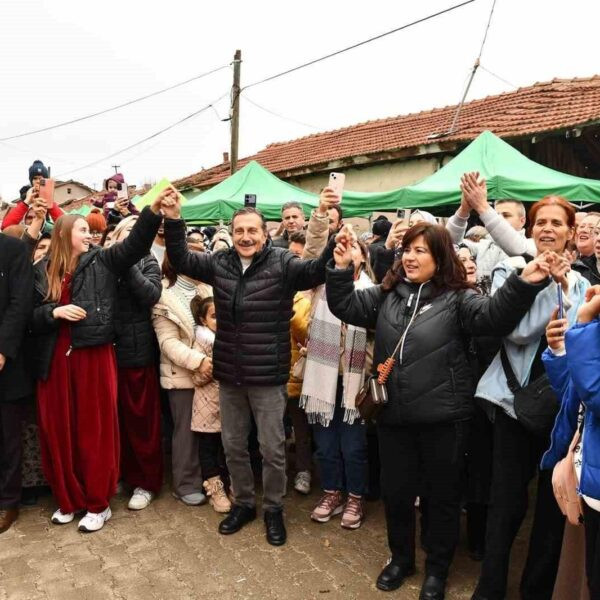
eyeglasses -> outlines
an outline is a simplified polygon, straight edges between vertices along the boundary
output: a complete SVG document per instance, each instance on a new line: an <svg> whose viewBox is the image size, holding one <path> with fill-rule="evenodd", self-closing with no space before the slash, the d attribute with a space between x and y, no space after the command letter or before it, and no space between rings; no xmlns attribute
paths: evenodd
<svg viewBox="0 0 600 600"><path fill-rule="evenodd" d="M91 231L90 233L91 237L98 238L102 237L102 232L96 231Z"/></svg>

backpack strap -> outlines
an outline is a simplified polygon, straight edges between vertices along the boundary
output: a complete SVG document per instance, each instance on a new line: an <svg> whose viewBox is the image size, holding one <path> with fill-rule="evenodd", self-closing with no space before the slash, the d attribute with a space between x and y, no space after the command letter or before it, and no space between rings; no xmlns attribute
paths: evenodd
<svg viewBox="0 0 600 600"><path fill-rule="evenodd" d="M504 344L501 345L500 353L502 365L507 381L508 386L510 390L514 395L522 389L522 387L517 380L507 355L506 350Z"/></svg>

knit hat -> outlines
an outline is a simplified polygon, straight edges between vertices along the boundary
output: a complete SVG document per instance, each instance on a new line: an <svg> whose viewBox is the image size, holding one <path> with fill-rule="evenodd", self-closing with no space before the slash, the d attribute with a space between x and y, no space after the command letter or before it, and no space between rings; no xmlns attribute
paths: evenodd
<svg viewBox="0 0 600 600"><path fill-rule="evenodd" d="M392 225L390 221L384 218L384 219L379 218L372 224L372 233L382 238L387 238Z"/></svg>
<svg viewBox="0 0 600 600"><path fill-rule="evenodd" d="M113 181L114 181L122 186L125 182L123 174L119 173L115 173L115 174L109 177L105 180L104 185L105 189L108 189L108 182L112 180Z"/></svg>
<svg viewBox="0 0 600 600"><path fill-rule="evenodd" d="M27 185L23 186L19 189L20 200L24 201L26 199L27 193L31 186Z"/></svg>
<svg viewBox="0 0 600 600"><path fill-rule="evenodd" d="M44 178L49 178L49 173L47 168L42 161L38 160L34 160L33 164L29 168L29 180L32 185L34 176L41 176Z"/></svg>

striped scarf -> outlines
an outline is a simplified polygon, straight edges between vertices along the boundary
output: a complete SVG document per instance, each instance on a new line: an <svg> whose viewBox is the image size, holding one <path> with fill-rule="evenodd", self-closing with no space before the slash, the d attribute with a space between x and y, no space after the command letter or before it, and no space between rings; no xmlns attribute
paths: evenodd
<svg viewBox="0 0 600 600"><path fill-rule="evenodd" d="M310 329L300 406L305 409L309 422L329 426L334 414L340 361L342 322L330 312L327 304L324 285L317 289L313 300L316 304ZM351 424L360 416L355 404L355 399L364 381L367 343L367 332L364 328L347 325L342 367L344 422ZM375 285L365 273L361 273L359 279L353 283L356 290L366 289Z"/></svg>

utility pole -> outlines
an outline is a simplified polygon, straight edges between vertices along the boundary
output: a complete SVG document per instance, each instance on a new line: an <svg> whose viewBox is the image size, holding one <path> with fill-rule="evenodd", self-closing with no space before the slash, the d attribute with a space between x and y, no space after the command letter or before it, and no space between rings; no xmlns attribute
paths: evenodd
<svg viewBox="0 0 600 600"><path fill-rule="evenodd" d="M230 174L234 174L237 170L239 134L239 97L241 92L240 83L240 76L242 57L241 50L236 50L234 57L233 82L231 97L231 106L230 110L231 122L230 164Z"/></svg>
<svg viewBox="0 0 600 600"><path fill-rule="evenodd" d="M115 173L118 173L118 169L120 168L120 165L113 165L111 166L115 169Z"/></svg>

